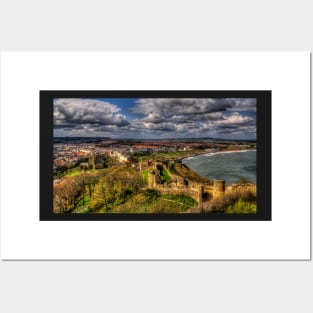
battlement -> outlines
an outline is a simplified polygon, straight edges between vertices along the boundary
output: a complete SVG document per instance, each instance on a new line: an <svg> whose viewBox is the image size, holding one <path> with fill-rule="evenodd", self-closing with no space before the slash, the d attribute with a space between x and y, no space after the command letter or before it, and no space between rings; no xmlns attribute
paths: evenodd
<svg viewBox="0 0 313 313"><path fill-rule="evenodd" d="M207 182L196 181L189 178L183 177L175 173L171 172L168 168L166 162L155 162L151 164L153 169L149 172L148 179L148 187L151 188L156 189L162 194L180 194L192 197L194 199L197 201L199 206L202 206L203 201L209 200L212 198L221 197L230 192L239 191L239 192L246 191L251 191L256 192L256 185L251 183L239 184L226 185L225 180L214 180L212 184L208 179ZM171 180L168 182L163 181L162 178L161 172L163 168L164 168L170 172Z"/></svg>

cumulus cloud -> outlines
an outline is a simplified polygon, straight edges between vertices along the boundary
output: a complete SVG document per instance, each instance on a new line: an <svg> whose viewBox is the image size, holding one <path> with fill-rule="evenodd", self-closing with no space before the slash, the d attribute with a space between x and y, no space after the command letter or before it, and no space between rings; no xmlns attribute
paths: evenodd
<svg viewBox="0 0 313 313"><path fill-rule="evenodd" d="M209 136L223 133L223 129L225 134L233 132L243 136L248 132L251 137L256 131L256 121L255 117L256 105L256 99L244 98L147 98L143 99L138 99L132 111L142 116L132 124L149 134L154 130L163 130L165 135L171 136L171 132L175 132L179 135L190 137L203 136ZM245 128L249 125L249 129Z"/></svg>
<svg viewBox="0 0 313 313"><path fill-rule="evenodd" d="M228 116L221 118L223 119L218 120L215 122L215 126L235 126L252 123L255 121L254 118L247 116L242 116L237 112L234 113Z"/></svg>
<svg viewBox="0 0 313 313"><path fill-rule="evenodd" d="M110 103L98 100L92 99L81 99L59 98L54 100L54 124L57 126L64 125L64 127L74 127L77 125L82 125L86 124L93 125L109 125L124 126L129 124L126 116L120 113L120 108Z"/></svg>
<svg viewBox="0 0 313 313"><path fill-rule="evenodd" d="M54 99L54 119L55 133L59 135L78 136L102 136L119 137L146 138L205 137L215 136L220 137L255 138L256 132L256 99L244 98L145 98L134 100L133 104L127 109L133 114L132 118L126 117L121 108L107 101L92 99Z"/></svg>

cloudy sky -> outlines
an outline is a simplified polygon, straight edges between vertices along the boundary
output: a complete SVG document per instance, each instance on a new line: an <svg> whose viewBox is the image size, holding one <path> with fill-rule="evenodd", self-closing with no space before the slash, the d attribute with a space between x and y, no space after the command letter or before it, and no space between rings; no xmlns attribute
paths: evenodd
<svg viewBox="0 0 313 313"><path fill-rule="evenodd" d="M194 138L209 137L231 139L256 139L256 99L252 98L91 98L55 98L54 103L54 137L73 136L98 137L151 139L160 138Z"/></svg>

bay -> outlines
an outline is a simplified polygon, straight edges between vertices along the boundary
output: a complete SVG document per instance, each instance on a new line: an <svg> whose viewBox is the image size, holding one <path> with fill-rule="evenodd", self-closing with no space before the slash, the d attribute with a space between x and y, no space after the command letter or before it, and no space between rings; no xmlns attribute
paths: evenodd
<svg viewBox="0 0 313 313"><path fill-rule="evenodd" d="M184 159L182 162L184 164L201 176L210 179L210 180L217 179L225 180L226 184L230 184L241 181L256 183L256 150L249 150L247 151L220 152L204 154Z"/></svg>

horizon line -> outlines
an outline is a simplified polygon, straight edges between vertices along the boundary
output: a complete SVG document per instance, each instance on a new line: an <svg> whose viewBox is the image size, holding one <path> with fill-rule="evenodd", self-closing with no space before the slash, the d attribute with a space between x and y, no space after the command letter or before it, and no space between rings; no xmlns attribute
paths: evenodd
<svg viewBox="0 0 313 313"><path fill-rule="evenodd" d="M229 140L246 140L255 141L258 139L254 138L229 138L209 137L181 137L173 138L175 137L167 138L142 138L128 137L124 137L116 138L105 136L53 136L53 138L104 138L112 140L122 140L126 139L139 140L175 140L194 139L210 139Z"/></svg>

